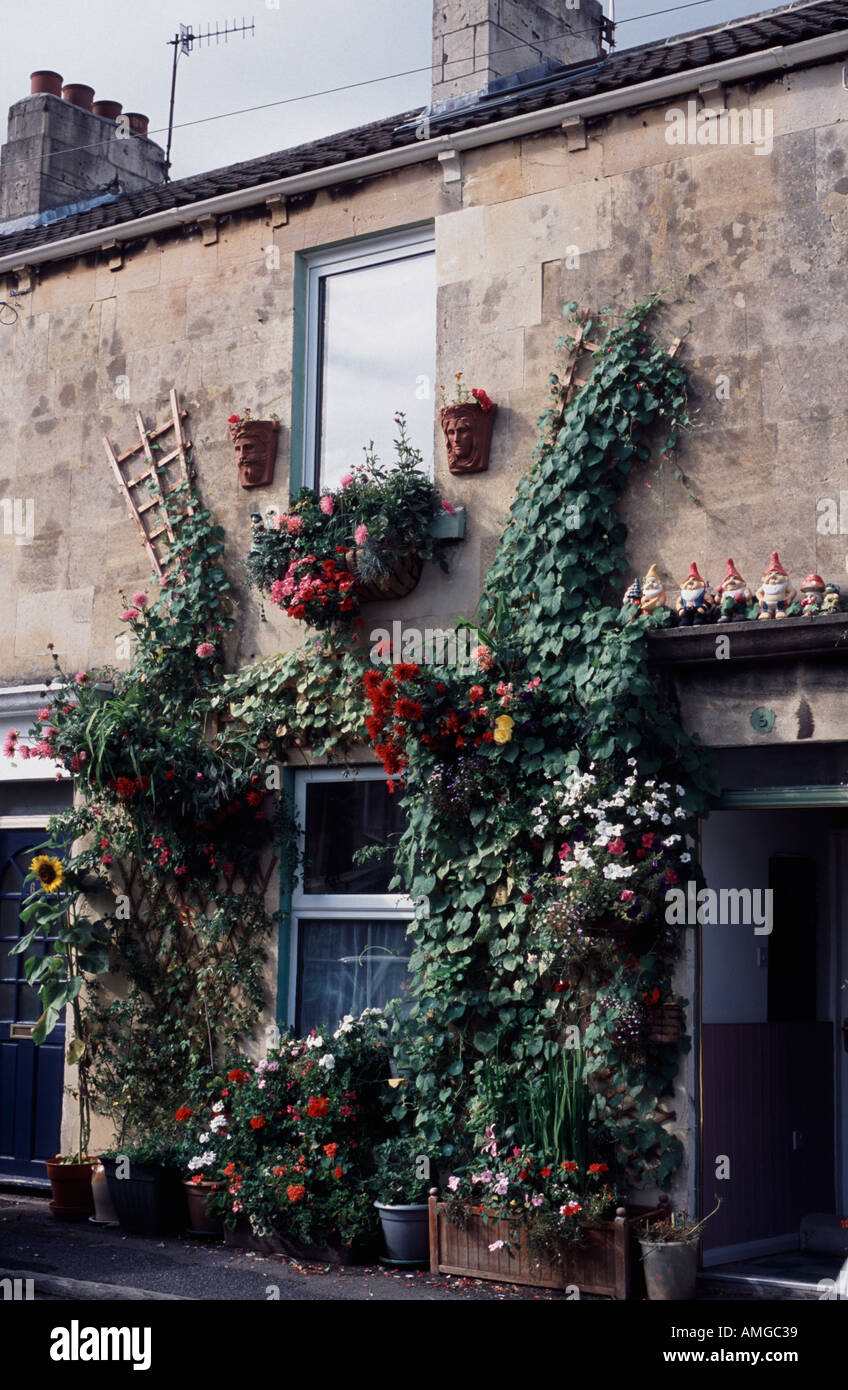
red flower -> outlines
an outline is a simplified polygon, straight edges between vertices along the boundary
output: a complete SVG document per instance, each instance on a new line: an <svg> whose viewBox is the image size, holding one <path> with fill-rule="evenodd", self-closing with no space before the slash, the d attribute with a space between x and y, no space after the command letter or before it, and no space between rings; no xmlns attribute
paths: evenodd
<svg viewBox="0 0 848 1390"><path fill-rule="evenodd" d="M664 882L671 884L676 884L679 880L678 875L672 867L668 867L664 876Z"/></svg>
<svg viewBox="0 0 848 1390"><path fill-rule="evenodd" d="M526 905L532 904L533 900L532 895L528 893L521 894L521 902Z"/></svg>
<svg viewBox="0 0 848 1390"><path fill-rule="evenodd" d="M608 851L611 855L620 855L624 853L626 849L625 841L621 837L617 837L610 841L607 847Z"/></svg>
<svg viewBox="0 0 848 1390"><path fill-rule="evenodd" d="M436 690L439 695L443 695L447 692L447 687L444 682L439 681L436 685Z"/></svg>
<svg viewBox="0 0 848 1390"><path fill-rule="evenodd" d="M251 807L255 807L261 804L263 798L261 793L255 791L247 793L246 800Z"/></svg>
<svg viewBox="0 0 848 1390"><path fill-rule="evenodd" d="M232 1161L224 1167L223 1171L226 1177L233 1177L236 1173L235 1165Z"/></svg>
<svg viewBox="0 0 848 1390"><path fill-rule="evenodd" d="M639 848L636 852L636 858L639 860L644 860L647 854L647 850L644 848Z"/></svg>
<svg viewBox="0 0 848 1390"><path fill-rule="evenodd" d="M479 685L473 685L469 691L469 697L472 701L477 702L483 699L484 693L484 688Z"/></svg>
<svg viewBox="0 0 848 1390"><path fill-rule="evenodd" d="M609 1171L607 1163L593 1163L595 1164L590 1164L588 1170L589 1174L599 1174Z"/></svg>
<svg viewBox="0 0 848 1390"><path fill-rule="evenodd" d="M115 789L118 795L124 799L128 799L132 797L136 790L136 782L132 779L124 777L120 777L116 780Z"/></svg>
<svg viewBox="0 0 848 1390"><path fill-rule="evenodd" d="M325 1096L320 1097L311 1097L308 1099L307 1110L308 1115L313 1118L326 1116L329 1108L329 1098Z"/></svg>
<svg viewBox="0 0 848 1390"><path fill-rule="evenodd" d="M570 1172L577 1171L578 1167L577 1163L572 1161L566 1161L561 1165L564 1170Z"/></svg>
<svg viewBox="0 0 848 1390"><path fill-rule="evenodd" d="M243 1070L236 1068L229 1072L227 1079L235 1084L240 1085L244 1083L247 1079L247 1074Z"/></svg>
<svg viewBox="0 0 848 1390"><path fill-rule="evenodd" d="M486 413L493 408L493 404L484 389L478 388L472 388L471 394L477 401L481 409Z"/></svg>
<svg viewBox="0 0 848 1390"><path fill-rule="evenodd" d="M420 675L420 667L415 663L407 663L401 662L393 666L393 675L397 681L406 681L414 679Z"/></svg>
<svg viewBox="0 0 848 1390"><path fill-rule="evenodd" d="M551 1174L552 1169L548 1166L544 1166L540 1171L541 1178L548 1178Z"/></svg>
<svg viewBox="0 0 848 1390"><path fill-rule="evenodd" d="M180 1122L186 1122L192 1117L193 1112L188 1106L183 1106L178 1108L175 1114L175 1119Z"/></svg>
<svg viewBox="0 0 848 1390"><path fill-rule="evenodd" d="M564 981L559 981L554 987L555 992L559 993L567 991L567 986Z"/></svg>
<svg viewBox="0 0 848 1390"><path fill-rule="evenodd" d="M287 1195L290 1202L296 1202L303 1199L306 1193L305 1185L300 1184L292 1184L287 1189Z"/></svg>
<svg viewBox="0 0 848 1390"><path fill-rule="evenodd" d="M341 1166L337 1166L333 1171L333 1176L338 1179L342 1177L343 1171Z"/></svg>
<svg viewBox="0 0 848 1390"><path fill-rule="evenodd" d="M275 1166L272 1170L273 1176L280 1177L284 1176L287 1170L285 1167L279 1166Z"/></svg>
<svg viewBox="0 0 848 1390"><path fill-rule="evenodd" d="M423 710L421 704L417 701L406 697L402 697L394 704L394 713L399 719L411 722L421 719L423 714Z"/></svg>
<svg viewBox="0 0 848 1390"><path fill-rule="evenodd" d="M649 832L642 835L641 840L642 845L647 849L651 849L653 847L655 836L653 832Z"/></svg>
<svg viewBox="0 0 848 1390"><path fill-rule="evenodd" d="M227 423L232 424L238 423L241 417L237 414L233 414L228 417Z"/></svg>
<svg viewBox="0 0 848 1390"><path fill-rule="evenodd" d="M251 1129L258 1130L264 1127L266 1122L264 1116L260 1114L257 1116L251 1117L249 1122Z"/></svg>
<svg viewBox="0 0 848 1390"><path fill-rule="evenodd" d="M335 1158L337 1152L338 1146L336 1143L330 1143L323 1146L324 1153L331 1159Z"/></svg>

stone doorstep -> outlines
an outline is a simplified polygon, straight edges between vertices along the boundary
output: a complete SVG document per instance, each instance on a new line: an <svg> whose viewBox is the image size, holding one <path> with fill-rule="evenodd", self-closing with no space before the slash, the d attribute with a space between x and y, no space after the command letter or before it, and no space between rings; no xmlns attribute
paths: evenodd
<svg viewBox="0 0 848 1390"><path fill-rule="evenodd" d="M676 666L716 665L716 638L722 635L732 639L732 665L757 661L772 661L796 658L837 659L848 656L848 612L810 617L795 617L765 621L754 620L729 623L659 629L647 632L648 654L655 665Z"/></svg>
<svg viewBox="0 0 848 1390"><path fill-rule="evenodd" d="M697 1287L706 1291L725 1292L730 1298L742 1299L819 1301L821 1296L815 1285L776 1278L759 1278L749 1275L718 1273L699 1271Z"/></svg>

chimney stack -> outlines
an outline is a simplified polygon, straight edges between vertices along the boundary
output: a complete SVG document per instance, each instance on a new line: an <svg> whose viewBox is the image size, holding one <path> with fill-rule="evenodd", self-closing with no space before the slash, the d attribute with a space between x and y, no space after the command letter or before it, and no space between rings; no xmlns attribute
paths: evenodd
<svg viewBox="0 0 848 1390"><path fill-rule="evenodd" d="M121 102L94 99L94 89L82 83L64 84L60 74L45 69L30 74L31 94L10 107L7 142L0 151L0 223L88 202L103 193L134 193L165 183L165 154L162 148L147 136L148 117L133 112L123 119Z"/></svg>
<svg viewBox="0 0 848 1390"><path fill-rule="evenodd" d="M603 10L600 0L576 0L572 5L563 0L433 0L433 69L432 106L487 89L493 81L547 62L564 65L600 57Z"/></svg>

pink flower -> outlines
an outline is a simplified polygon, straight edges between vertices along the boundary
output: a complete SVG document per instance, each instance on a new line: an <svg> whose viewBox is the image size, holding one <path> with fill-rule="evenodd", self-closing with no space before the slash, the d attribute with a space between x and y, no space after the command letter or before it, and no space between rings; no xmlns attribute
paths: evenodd
<svg viewBox="0 0 848 1390"><path fill-rule="evenodd" d="M460 1177L452 1175L448 1178L447 1185L451 1192L455 1192L458 1190L460 1183Z"/></svg>
<svg viewBox="0 0 848 1390"><path fill-rule="evenodd" d="M357 546L363 546L368 538L368 534L367 527L361 523L355 528L355 542Z"/></svg>
<svg viewBox="0 0 848 1390"><path fill-rule="evenodd" d="M136 620L140 615L139 610L133 607L130 607L123 611L121 615L121 620L127 622Z"/></svg>
<svg viewBox="0 0 848 1390"><path fill-rule="evenodd" d="M571 848L568 843L564 843L558 852L558 857L561 859L567 859L571 853Z"/></svg>
<svg viewBox="0 0 848 1390"><path fill-rule="evenodd" d="M332 516L334 512L334 499L331 494L326 494L319 500L319 507L323 514L327 516Z"/></svg>
<svg viewBox="0 0 848 1390"><path fill-rule="evenodd" d="M621 894L621 901L626 902L631 901L634 897L634 891L629 889L624 889Z"/></svg>
<svg viewBox="0 0 848 1390"><path fill-rule="evenodd" d="M442 500L442 507L447 513L451 515L455 515L455 509L452 503L446 500Z"/></svg>
<svg viewBox="0 0 848 1390"><path fill-rule="evenodd" d="M491 1253L500 1249L504 1246L504 1241L500 1239L489 1244L488 1248Z"/></svg>
<svg viewBox="0 0 848 1390"><path fill-rule="evenodd" d="M196 655L202 659L206 659L214 655L215 649L213 645L207 642L203 642L196 647Z"/></svg>
<svg viewBox="0 0 848 1390"><path fill-rule="evenodd" d="M624 853L626 849L626 845L624 841L621 837L617 837L609 842L607 847L610 854L615 855L620 855Z"/></svg>
<svg viewBox="0 0 848 1390"><path fill-rule="evenodd" d="M50 708L46 707L39 710L37 715L38 721L45 722L49 720L51 716Z"/></svg>
<svg viewBox="0 0 848 1390"><path fill-rule="evenodd" d="M24 760L30 759L31 751L28 745L19 745L17 751L18 755Z"/></svg>
<svg viewBox="0 0 848 1390"><path fill-rule="evenodd" d="M89 678L87 672L83 671L76 673L75 679L78 683L82 684L87 682Z"/></svg>
<svg viewBox="0 0 848 1390"><path fill-rule="evenodd" d="M137 608L142 609L148 604L148 598L146 594L142 592L133 595L132 602Z"/></svg>
<svg viewBox="0 0 848 1390"><path fill-rule="evenodd" d="M341 487L346 488L352 484L354 480L352 474L344 474L340 480Z"/></svg>
<svg viewBox="0 0 848 1390"><path fill-rule="evenodd" d="M286 532L289 534L298 534L303 528L303 519L298 516L287 516L285 522Z"/></svg>

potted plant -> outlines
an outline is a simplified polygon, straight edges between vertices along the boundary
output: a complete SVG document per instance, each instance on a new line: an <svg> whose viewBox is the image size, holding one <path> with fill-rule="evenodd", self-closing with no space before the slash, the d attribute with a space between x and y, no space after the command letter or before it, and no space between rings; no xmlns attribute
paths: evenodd
<svg viewBox="0 0 848 1390"><path fill-rule="evenodd" d="M396 463L391 467L382 466L371 449L365 449L365 463L342 478L338 488L320 492L304 487L291 499L288 511L254 515L254 531L247 564L248 580L288 615L320 629L355 621L361 602L409 594L418 582L425 560L435 560L446 570L445 547L451 537L438 536L435 523L442 513L455 511L449 503L441 503L436 488L422 468L422 457L407 439L405 416L397 415Z"/></svg>
<svg viewBox="0 0 848 1390"><path fill-rule="evenodd" d="M77 911L76 883L59 858L49 853L38 853L31 863L24 883L31 885L27 903L21 912L21 919L29 929L10 949L10 955L31 952L38 938L46 938L45 954L28 954L24 967L29 985L37 990L44 1009L33 1030L33 1041L37 1046L49 1036L70 1005L74 1034L66 1050L66 1061L77 1068L77 1086L71 1090L78 1104L77 1143L70 1153L57 1156L46 1164L53 1195L49 1208L57 1220L82 1220L93 1214L92 1183L93 1160L88 1153L90 1135L89 1048L89 1028L82 1011L81 994L85 970L98 971L106 968L108 933L102 920L93 920Z"/></svg>
<svg viewBox="0 0 848 1390"><path fill-rule="evenodd" d="M156 1237L180 1232L186 1226L186 1203L180 1175L180 1151L172 1136L166 1133L152 1132L142 1140L121 1144L102 1156L109 1190L122 1230L127 1233Z"/></svg>
<svg viewBox="0 0 848 1390"><path fill-rule="evenodd" d="M390 1262L400 1264L420 1264L429 1260L429 1160L422 1152L422 1141L413 1134L388 1138L376 1148L376 1171L373 1187L379 1198L373 1203L379 1213L386 1253Z"/></svg>
<svg viewBox="0 0 848 1390"><path fill-rule="evenodd" d="M248 409L240 415L232 414L228 419L229 432L236 451L239 479L242 487L251 488L270 484L273 480L280 424L277 416L273 414L266 418L254 418Z"/></svg>
<svg viewBox="0 0 848 1390"><path fill-rule="evenodd" d="M648 1299L652 1301L690 1301L695 1298L698 1260L698 1247L703 1227L718 1209L721 1199L717 1198L716 1207L699 1221L691 1220L686 1211L669 1212L662 1220L652 1223L650 1230L639 1236Z"/></svg>
<svg viewBox="0 0 848 1390"><path fill-rule="evenodd" d="M455 374L456 386L454 400L449 404L445 386L440 387L441 398L440 421L444 433L449 471L455 475L468 475L486 471L488 467L494 420L498 407L481 388L472 388L470 393L464 385L461 371Z"/></svg>

